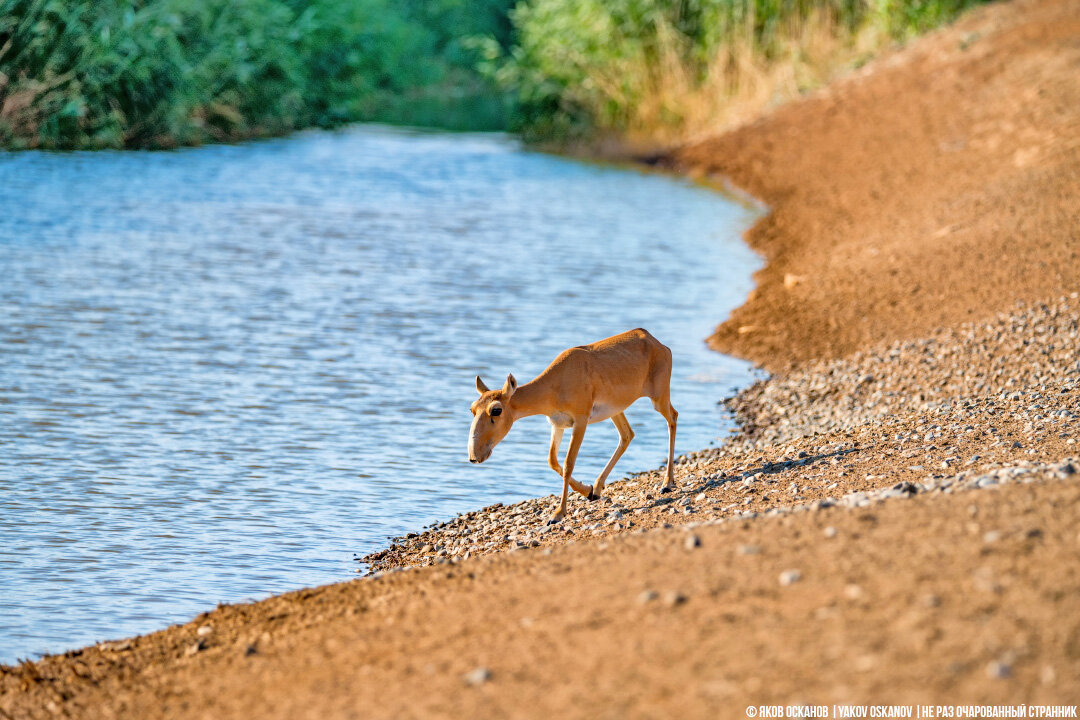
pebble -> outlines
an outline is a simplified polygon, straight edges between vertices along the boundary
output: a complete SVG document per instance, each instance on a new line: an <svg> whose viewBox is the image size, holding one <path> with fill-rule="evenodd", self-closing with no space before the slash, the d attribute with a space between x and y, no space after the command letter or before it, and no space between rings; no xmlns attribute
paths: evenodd
<svg viewBox="0 0 1080 720"><path fill-rule="evenodd" d="M678 591L670 591L665 594L663 600L664 605L668 607L673 607L686 603L687 597Z"/></svg>
<svg viewBox="0 0 1080 720"><path fill-rule="evenodd" d="M737 549L738 554L743 555L755 555L760 554L762 550L761 550L760 546L746 544L748 545L739 545Z"/></svg>
<svg viewBox="0 0 1080 720"><path fill-rule="evenodd" d="M657 599L659 596L656 591L647 589L643 591L638 595L637 600L640 604L647 604Z"/></svg>
<svg viewBox="0 0 1080 720"><path fill-rule="evenodd" d="M466 685L473 686L479 686L484 684L490 680L492 675L491 671L485 667L477 667L464 675L463 679Z"/></svg>
<svg viewBox="0 0 1080 720"><path fill-rule="evenodd" d="M791 569L781 573L779 577L779 583L783 586L788 586L801 581L802 575L799 570Z"/></svg>
<svg viewBox="0 0 1080 720"><path fill-rule="evenodd" d="M838 533L837 529L833 526L825 527L823 534L826 539L832 539L836 537Z"/></svg>
<svg viewBox="0 0 1080 720"><path fill-rule="evenodd" d="M697 548L701 546L700 538L696 535L691 534L687 536L684 542L686 549L691 550Z"/></svg>

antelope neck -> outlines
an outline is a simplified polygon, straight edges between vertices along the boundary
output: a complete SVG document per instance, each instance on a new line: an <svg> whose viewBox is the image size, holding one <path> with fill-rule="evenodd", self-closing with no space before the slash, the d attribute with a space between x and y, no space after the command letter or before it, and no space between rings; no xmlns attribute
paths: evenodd
<svg viewBox="0 0 1080 720"><path fill-rule="evenodd" d="M546 394L542 388L536 387L535 380L519 386L508 401L516 418L525 417L541 414L547 414L549 409Z"/></svg>

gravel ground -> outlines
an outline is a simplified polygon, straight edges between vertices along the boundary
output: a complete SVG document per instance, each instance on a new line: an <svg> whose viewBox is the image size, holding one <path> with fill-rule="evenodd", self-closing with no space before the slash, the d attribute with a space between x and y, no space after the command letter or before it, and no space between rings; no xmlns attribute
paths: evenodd
<svg viewBox="0 0 1080 720"><path fill-rule="evenodd" d="M932 491L950 493L1045 475L1065 476L1073 473L1080 402L1080 304L1075 293L1051 303L1020 307L989 322L942 330L929 338L883 345L843 359L816 362L760 382L727 401L741 429L720 447L678 457L676 477L681 489L671 494L659 494L660 468L608 484L603 500L593 503L575 495L568 518L555 526L545 524L557 499L554 495L509 505L493 505L394 539L389 547L359 559L370 574L395 568L455 562L481 554L538 547L612 533L639 532L659 526L692 525L743 517L865 504Z"/></svg>

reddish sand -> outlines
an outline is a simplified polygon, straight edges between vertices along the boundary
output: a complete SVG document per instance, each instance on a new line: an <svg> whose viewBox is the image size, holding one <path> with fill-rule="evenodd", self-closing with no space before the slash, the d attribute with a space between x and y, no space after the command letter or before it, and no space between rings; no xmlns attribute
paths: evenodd
<svg viewBox="0 0 1080 720"><path fill-rule="evenodd" d="M756 276L757 290L710 338L714 347L779 369L806 359L844 355L874 342L922 335L937 328L1011 309L1015 300L1042 301L1080 288L1080 4L1076 0L1018 1L986 8L802 102L789 104L757 122L717 138L673 152L667 163L685 171L722 174L769 204L772 212L748 234L748 240L769 262Z"/></svg>

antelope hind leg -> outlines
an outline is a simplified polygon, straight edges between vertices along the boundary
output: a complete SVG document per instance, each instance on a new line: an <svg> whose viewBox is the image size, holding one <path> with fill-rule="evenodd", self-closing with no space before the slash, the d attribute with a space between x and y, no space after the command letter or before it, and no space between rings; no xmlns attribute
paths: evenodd
<svg viewBox="0 0 1080 720"><path fill-rule="evenodd" d="M674 490L677 486L674 480L673 471L674 448L678 413L671 405L669 397L665 397L653 401L654 407L664 417L667 422L669 434L669 451L666 478L666 480L660 489L660 493L666 493Z"/></svg>
<svg viewBox="0 0 1080 720"><path fill-rule="evenodd" d="M601 499L606 480L616 464L634 437L633 431L623 413L619 413L611 418L620 436L619 444L605 467L593 485L592 492L587 496L590 501L595 501Z"/></svg>

